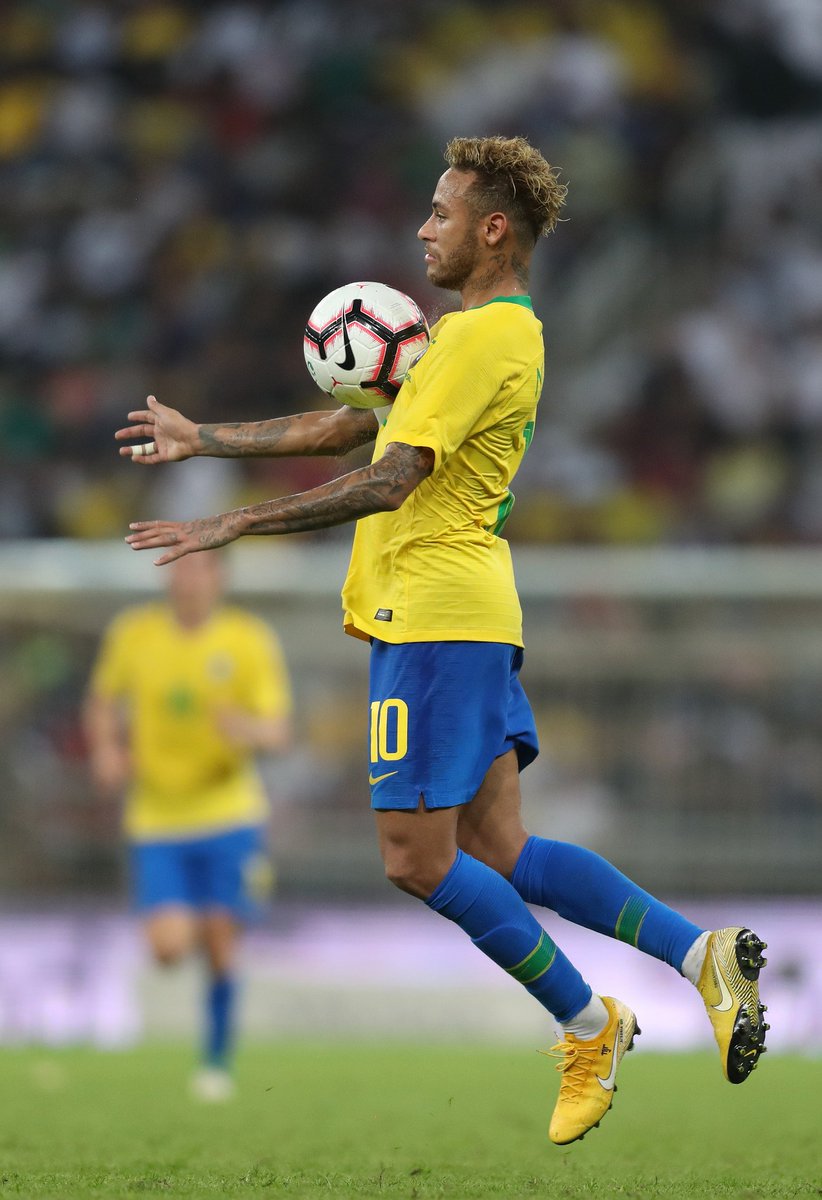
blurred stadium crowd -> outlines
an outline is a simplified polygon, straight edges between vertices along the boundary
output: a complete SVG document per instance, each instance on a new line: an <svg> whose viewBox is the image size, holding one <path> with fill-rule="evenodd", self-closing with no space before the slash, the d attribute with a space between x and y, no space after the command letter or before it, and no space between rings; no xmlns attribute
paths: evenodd
<svg viewBox="0 0 822 1200"><path fill-rule="evenodd" d="M329 463L196 461L159 472L120 463L111 434L150 391L197 419L255 419L323 404L302 363L304 319L325 292L354 278L376 278L413 293L433 320L451 301L427 285L416 231L428 211L445 141L454 134L525 132L561 169L570 186L567 219L537 255L532 290L551 356L536 443L517 480L517 505L506 532L517 541L622 545L815 544L822 533L822 8L818 0L413 0L18 0L0 9L0 538L119 538L133 517L185 517L301 489L327 477ZM529 612L529 678L545 750L530 785L540 796L546 827L593 844L624 829L623 862L639 846L644 876L711 888L725 864L711 860L697 879L706 844L722 846L744 810L750 843L774 848L781 869L763 887L807 886L821 810L816 607L764 606L587 608L584 602ZM20 596L0 621L1 871L6 890L116 887L117 815L90 794L77 713L97 637L115 599L89 593L73 605ZM333 863L382 888L362 798L360 705L349 658L330 665L339 636L335 601L332 613L299 612L288 643L305 721L302 753L272 774L273 792L288 809L287 833L294 874L319 863L333 887ZM345 528L313 538L348 539Z"/></svg>
<svg viewBox="0 0 822 1200"><path fill-rule="evenodd" d="M130 470L119 463L110 435L149 390L198 419L264 417L319 404L302 362L301 335L306 316L324 292L352 278L377 278L414 293L433 319L448 303L426 283L415 232L427 213L444 143L453 133L524 132L560 167L571 186L566 220L542 254L532 290L551 354L538 449L523 468L510 536L528 541L621 543L814 542L822 533L822 13L818 0L554 0L538 3L347 0L124 0L120 3L19 0L0 12L0 537L118 537L133 516L181 516L299 489L326 476L327 465L197 463L167 474Z"/></svg>

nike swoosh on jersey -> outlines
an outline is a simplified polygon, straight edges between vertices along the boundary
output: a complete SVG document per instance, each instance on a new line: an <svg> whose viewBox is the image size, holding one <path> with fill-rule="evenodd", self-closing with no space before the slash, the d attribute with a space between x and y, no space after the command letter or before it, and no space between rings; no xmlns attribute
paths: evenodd
<svg viewBox="0 0 822 1200"><path fill-rule="evenodd" d="M726 981L718 963L715 953L712 950L712 962L715 978L717 980L721 995L720 1003L712 1006L716 1011L723 1012L729 1011L732 1007L734 1002Z"/></svg>
<svg viewBox="0 0 822 1200"><path fill-rule="evenodd" d="M397 774L399 770L397 770L374 777L373 774L369 774L368 781L371 786L373 786L381 781Z"/></svg>
<svg viewBox="0 0 822 1200"><path fill-rule="evenodd" d="M618 1055L617 1050L623 1031L622 1022L620 1021L615 1035L611 1061L610 1071L607 1077L603 1078L596 1076L598 1082L604 1090L613 1090L618 1062Z"/></svg>

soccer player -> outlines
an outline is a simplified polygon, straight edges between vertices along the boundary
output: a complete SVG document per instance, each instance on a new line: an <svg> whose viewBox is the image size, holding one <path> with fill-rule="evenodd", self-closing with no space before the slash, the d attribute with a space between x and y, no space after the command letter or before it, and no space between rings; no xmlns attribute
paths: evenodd
<svg viewBox="0 0 822 1200"><path fill-rule="evenodd" d="M158 565L250 535L279 535L357 521L343 599L346 632L370 642L370 786L380 848L389 880L462 928L478 948L527 989L562 1028L556 1047L562 1081L548 1136L560 1145L582 1137L610 1109L618 1066L638 1031L636 1016L622 1001L596 994L532 914L528 904L550 908L571 921L632 944L671 965L699 989L714 1027L723 1071L732 1083L746 1079L763 1050L765 1026L757 988L764 943L745 927L704 931L641 889L601 857L583 848L528 835L522 824L518 775L538 751L533 715L518 677L523 660L521 616L503 524L513 502L510 484L531 440L544 369L542 330L528 295L529 264L540 235L553 231L567 192L553 167L523 138L455 138L446 148L447 169L437 183L430 214L418 233L430 282L460 294L461 307L434 324L429 348L412 368L386 418L348 407L259 422L198 425L151 397L116 437L152 439L119 450L143 466L201 456L340 454L375 439L372 463L307 492L188 522L136 521L126 540L135 549L161 550Z"/></svg>
<svg viewBox="0 0 822 1200"><path fill-rule="evenodd" d="M181 559L170 571L167 600L132 608L117 616L105 633L89 685L85 715L92 779L103 794L118 795L127 788L125 823L137 909L143 915L148 943L157 962L168 966L199 950L207 963L203 1064L191 1080L194 1094L202 1100L226 1100L233 1092L230 1064L235 1022L237 951L241 926L257 909L270 878L264 835L268 801L254 761L256 753L287 750L291 739L291 687L278 638L259 617L223 602L225 579L220 554Z"/></svg>

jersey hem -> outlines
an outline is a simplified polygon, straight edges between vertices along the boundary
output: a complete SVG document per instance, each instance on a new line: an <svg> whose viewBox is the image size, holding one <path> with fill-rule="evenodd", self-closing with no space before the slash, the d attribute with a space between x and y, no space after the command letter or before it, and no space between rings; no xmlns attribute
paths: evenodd
<svg viewBox="0 0 822 1200"><path fill-rule="evenodd" d="M368 642L373 639L395 645L420 642L483 642L509 645L524 649L522 634L514 635L509 631L476 629L446 630L424 630L406 631L398 635L392 636L392 632L380 624L357 624L352 620L346 619L343 624L344 632L349 635Z"/></svg>
<svg viewBox="0 0 822 1200"><path fill-rule="evenodd" d="M462 807L471 802L477 791L470 792L466 791L460 794L460 798L454 799L452 794L441 796L439 792L434 792L430 789L421 789L417 796L403 797L394 802L381 801L372 796L371 807L373 811L418 811L421 800L425 810L430 811L451 808Z"/></svg>
<svg viewBox="0 0 822 1200"><path fill-rule="evenodd" d="M130 828L127 823L124 833L131 843L167 842L179 841L216 836L237 830L252 828L259 828L265 825L267 818L267 813L251 814L247 817L230 819L214 823L166 827L155 829L140 829Z"/></svg>

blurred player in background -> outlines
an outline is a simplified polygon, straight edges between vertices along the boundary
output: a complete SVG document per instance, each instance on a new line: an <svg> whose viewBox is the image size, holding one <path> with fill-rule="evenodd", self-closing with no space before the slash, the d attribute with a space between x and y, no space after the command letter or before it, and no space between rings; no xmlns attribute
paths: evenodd
<svg viewBox="0 0 822 1200"><path fill-rule="evenodd" d="M557 1144L575 1141L597 1124L611 1105L618 1065L638 1030L635 1014L621 1001L596 994L532 915L527 903L540 905L667 962L698 987L713 1024L725 1077L736 1084L748 1077L763 1049L765 1027L757 993L763 943L744 927L704 931L639 888L604 859L580 847L528 835L522 824L518 773L538 752L533 716L518 677L522 660L522 623L508 545L500 534L514 497L508 488L531 440L544 371L543 333L528 296L529 261L540 236L554 230L567 191L549 164L523 138L456 138L446 149L448 168L436 186L431 213L419 232L430 282L461 294L461 311L447 314L431 330L431 345L411 370L384 421L372 412L346 408L261 422L198 426L154 399L116 436L153 439L120 452L145 465L197 456L339 454L377 439L372 464L305 493L198 520L134 522L127 540L135 549L168 548L155 562L161 564L250 535L290 533L357 521L349 573L343 591L346 630L371 642L371 800L387 875L392 882L460 926L483 952L520 982L554 1017L563 1032L554 1050L563 1077L548 1136Z"/></svg>
<svg viewBox="0 0 822 1200"><path fill-rule="evenodd" d="M136 905L143 917L149 945L156 961L167 966L201 950L207 965L203 1061L191 1084L201 1100L225 1100L234 1092L230 1068L235 1021L238 935L270 887L271 869L266 854L267 799L254 761L256 754L283 752L292 738L290 681L277 637L262 620L240 608L224 604L224 565L219 555L202 555L176 562L169 577L167 600L123 611L106 631L90 682L85 714L92 778L100 791L112 797L127 793L125 819Z"/></svg>

